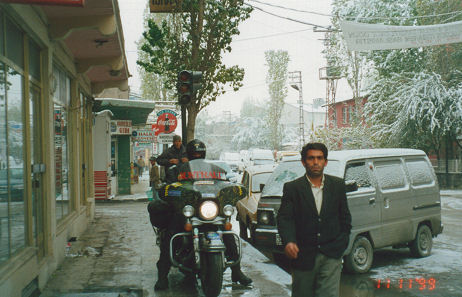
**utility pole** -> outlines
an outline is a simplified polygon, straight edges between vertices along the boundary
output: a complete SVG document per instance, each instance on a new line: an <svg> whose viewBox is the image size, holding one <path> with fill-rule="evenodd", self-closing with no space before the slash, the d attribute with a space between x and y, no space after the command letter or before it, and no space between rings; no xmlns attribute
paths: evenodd
<svg viewBox="0 0 462 297"><path fill-rule="evenodd" d="M301 149L303 146L305 142L304 135L304 118L303 101L302 82L302 78L301 71L291 71L293 72L289 72L289 76L290 82L291 87L299 91L299 99L297 102L299 105L299 148Z"/></svg>

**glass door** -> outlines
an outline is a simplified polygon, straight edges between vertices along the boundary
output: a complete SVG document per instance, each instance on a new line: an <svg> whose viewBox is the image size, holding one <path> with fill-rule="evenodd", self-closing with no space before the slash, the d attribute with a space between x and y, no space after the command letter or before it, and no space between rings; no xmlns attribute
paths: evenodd
<svg viewBox="0 0 462 297"><path fill-rule="evenodd" d="M32 205L33 225L34 243L38 250L38 257L42 258L44 255L44 210L42 190L43 174L46 170L41 158L41 141L42 137L40 137L42 124L40 114L40 90L35 88L31 87L30 94L30 110L31 152L32 174L31 178L32 182Z"/></svg>

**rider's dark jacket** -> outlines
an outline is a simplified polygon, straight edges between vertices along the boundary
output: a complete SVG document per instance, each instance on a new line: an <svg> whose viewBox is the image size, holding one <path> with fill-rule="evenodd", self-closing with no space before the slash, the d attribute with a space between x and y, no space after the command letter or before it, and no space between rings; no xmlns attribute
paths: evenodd
<svg viewBox="0 0 462 297"><path fill-rule="evenodd" d="M177 159L181 161L182 158L187 157L185 148L182 144L179 150L174 146L173 145L170 147L157 158L157 163L160 165L165 166L166 170L173 165L168 161L171 159Z"/></svg>

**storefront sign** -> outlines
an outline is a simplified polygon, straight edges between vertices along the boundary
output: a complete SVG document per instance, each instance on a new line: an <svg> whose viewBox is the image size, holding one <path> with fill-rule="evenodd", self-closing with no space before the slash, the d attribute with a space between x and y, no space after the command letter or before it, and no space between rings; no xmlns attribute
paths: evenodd
<svg viewBox="0 0 462 297"><path fill-rule="evenodd" d="M181 0L149 0L150 12L153 13L170 13L177 12L176 7L177 9L177 5L179 5Z"/></svg>
<svg viewBox="0 0 462 297"><path fill-rule="evenodd" d="M162 134L158 135L157 139L159 143L166 144L173 143L173 138L174 134Z"/></svg>
<svg viewBox="0 0 462 297"><path fill-rule="evenodd" d="M83 7L85 4L85 0L0 0L0 2L18 3L21 4L38 5L36 4L43 5L53 5L68 6L72 6Z"/></svg>
<svg viewBox="0 0 462 297"><path fill-rule="evenodd" d="M132 133L132 141L140 143L152 143L156 142L156 139L155 132L151 130L134 130Z"/></svg>
<svg viewBox="0 0 462 297"><path fill-rule="evenodd" d="M349 50L354 51L382 50L391 49L414 48L419 47L462 42L462 21L443 24L420 26L395 26L376 24L370 24L347 21L341 21L340 25Z"/></svg>
<svg viewBox="0 0 462 297"><path fill-rule="evenodd" d="M157 135L161 133L165 133L166 134L174 132L178 124L177 115L176 111L166 109L162 110L157 113L158 118L157 119L157 123L154 128Z"/></svg>
<svg viewBox="0 0 462 297"><path fill-rule="evenodd" d="M111 121L111 128L110 126L111 135L131 135L132 133L132 124L131 120L114 120L116 121Z"/></svg>

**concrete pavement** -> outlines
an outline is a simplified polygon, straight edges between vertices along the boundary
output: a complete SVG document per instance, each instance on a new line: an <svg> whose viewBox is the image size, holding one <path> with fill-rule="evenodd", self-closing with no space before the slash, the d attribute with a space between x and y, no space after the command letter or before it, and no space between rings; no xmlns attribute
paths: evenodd
<svg viewBox="0 0 462 297"><path fill-rule="evenodd" d="M182 273L173 267L169 275L170 289L159 292L153 290L157 275L157 270L155 264L159 256L159 249L155 244L155 236L148 219L146 195L141 192L146 190L139 185L139 193L115 198L108 202L100 202L96 203L95 219L84 234L71 243L66 258L61 266L53 275L44 289L41 296L45 297L56 296L71 297L154 296L203 296L199 285L184 283ZM253 286L247 287L232 283L230 269L225 270L222 296L289 296L290 276L247 243L243 242L242 270L254 280Z"/></svg>

